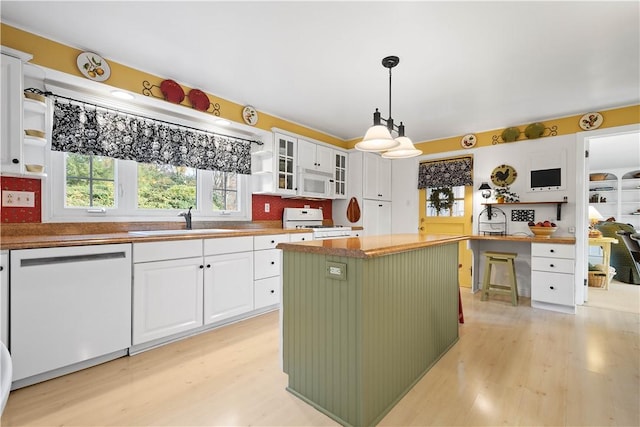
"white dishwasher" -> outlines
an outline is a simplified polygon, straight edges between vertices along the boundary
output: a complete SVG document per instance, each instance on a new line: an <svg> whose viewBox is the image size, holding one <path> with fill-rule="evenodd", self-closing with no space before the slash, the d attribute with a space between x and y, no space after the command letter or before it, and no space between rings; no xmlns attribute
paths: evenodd
<svg viewBox="0 0 640 427"><path fill-rule="evenodd" d="M131 244L109 244L75 247L16 250L10 252L11 271L10 288L10 347L13 363L14 382L23 379L68 367L126 349L131 346ZM60 372L49 377L61 375L68 372Z"/></svg>

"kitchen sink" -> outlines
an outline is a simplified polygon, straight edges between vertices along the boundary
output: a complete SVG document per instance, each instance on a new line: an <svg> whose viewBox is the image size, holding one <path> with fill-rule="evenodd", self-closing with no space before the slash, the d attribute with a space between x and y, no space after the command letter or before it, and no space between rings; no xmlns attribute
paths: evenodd
<svg viewBox="0 0 640 427"><path fill-rule="evenodd" d="M221 233L238 232L244 230L234 229L193 229L189 230L185 229L175 229L173 230L151 230L129 231L129 234L141 236L148 236L171 235L200 234L210 234Z"/></svg>

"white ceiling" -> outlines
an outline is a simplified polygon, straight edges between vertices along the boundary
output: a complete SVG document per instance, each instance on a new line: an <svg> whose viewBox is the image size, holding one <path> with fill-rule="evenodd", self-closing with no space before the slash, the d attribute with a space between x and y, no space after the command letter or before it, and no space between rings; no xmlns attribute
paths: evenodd
<svg viewBox="0 0 640 427"><path fill-rule="evenodd" d="M266 112L345 139L360 137L371 124L376 106L388 118L388 71L381 64L381 58L390 55L400 56L400 63L393 71L392 113L396 123L403 120L409 137L418 142L640 103L640 2L480 2L280 2L148 1L144 2L54 1L1 1L1 21L80 49L93 51L110 60L134 67Z"/></svg>

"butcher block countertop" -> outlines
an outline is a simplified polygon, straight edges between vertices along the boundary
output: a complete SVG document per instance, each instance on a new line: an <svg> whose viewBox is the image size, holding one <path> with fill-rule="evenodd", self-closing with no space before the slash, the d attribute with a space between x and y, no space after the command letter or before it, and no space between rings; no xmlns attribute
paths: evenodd
<svg viewBox="0 0 640 427"><path fill-rule="evenodd" d="M416 234L393 234L389 235L381 235L322 240L297 243L279 243L277 248L287 251L292 251L359 258L371 258L409 251L421 248L466 240L469 237L462 235Z"/></svg>
<svg viewBox="0 0 640 427"><path fill-rule="evenodd" d="M305 242L285 243L278 244L277 248L287 251L292 251L358 258L369 258L388 255L436 245L467 240L506 241L537 243L575 244L575 237L542 238L538 237L520 236L445 235L439 234L392 234L388 235L367 236L325 240L317 240Z"/></svg>
<svg viewBox="0 0 640 427"><path fill-rule="evenodd" d="M282 229L280 220L248 223L210 223L194 224L195 229L229 229L228 233L222 232L183 234L167 234L150 236L146 235L133 234L129 232L155 230L171 230L184 231L184 225L176 223L141 222L137 223L49 223L27 224L3 224L0 228L0 249L5 250L92 245L123 243L131 243L169 241L209 238L219 238L291 233L310 233L311 229Z"/></svg>

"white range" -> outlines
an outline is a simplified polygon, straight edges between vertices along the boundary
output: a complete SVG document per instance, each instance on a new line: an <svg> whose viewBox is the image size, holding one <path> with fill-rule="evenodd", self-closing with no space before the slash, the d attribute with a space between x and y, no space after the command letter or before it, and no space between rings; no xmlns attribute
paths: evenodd
<svg viewBox="0 0 640 427"><path fill-rule="evenodd" d="M351 227L346 226L331 226L323 225L323 210L315 208L284 208L283 215L283 228L298 228L308 228L312 230L314 240L350 237L351 231Z"/></svg>

